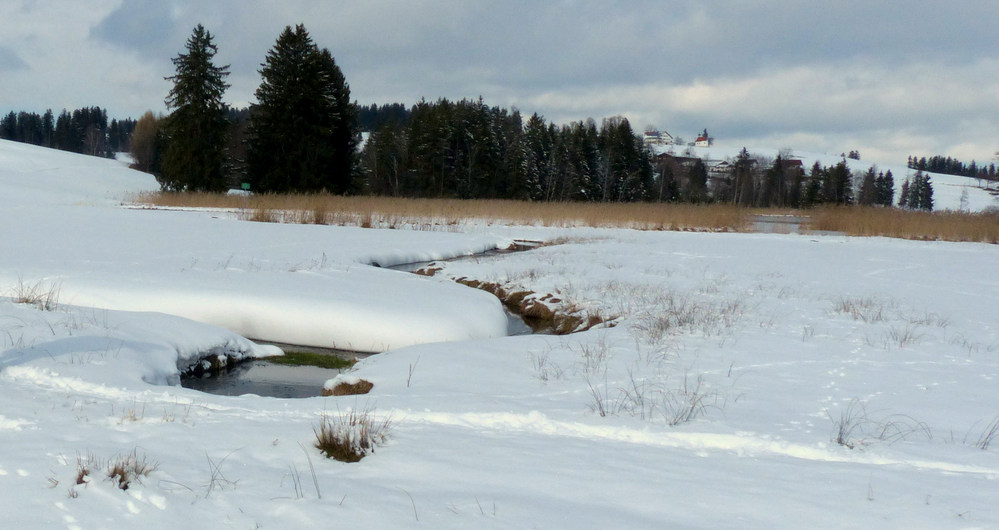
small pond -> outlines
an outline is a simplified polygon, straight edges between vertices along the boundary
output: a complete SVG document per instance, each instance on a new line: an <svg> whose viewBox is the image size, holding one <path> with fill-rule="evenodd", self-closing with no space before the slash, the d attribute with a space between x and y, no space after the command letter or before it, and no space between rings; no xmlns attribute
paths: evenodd
<svg viewBox="0 0 999 530"><path fill-rule="evenodd" d="M183 387L219 395L237 396L247 394L284 398L302 398L319 396L324 383L338 374L339 370L308 366L294 366L274 364L263 360L256 360L238 364L221 374L200 376L182 377L181 382Z"/></svg>
<svg viewBox="0 0 999 530"><path fill-rule="evenodd" d="M217 395L238 396L248 394L281 398L303 398L319 396L325 382L339 374L340 370L308 366L296 366L275 364L262 359L240 363L219 374L181 377L181 383L183 387ZM269 343L280 347L286 351L303 351L350 358L363 358L372 354L273 343ZM519 317L507 311L508 327L508 335L524 335L532 333L531 328ZM267 341L256 341L262 343Z"/></svg>

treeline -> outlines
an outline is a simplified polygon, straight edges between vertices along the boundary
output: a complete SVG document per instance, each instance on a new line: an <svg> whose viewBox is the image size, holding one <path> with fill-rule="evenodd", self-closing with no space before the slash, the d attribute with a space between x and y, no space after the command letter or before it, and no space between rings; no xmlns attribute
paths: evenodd
<svg viewBox="0 0 999 530"><path fill-rule="evenodd" d="M652 167L649 153L626 119L620 118L604 119L599 129L593 120L560 126L547 122L535 113L524 123L519 111L487 106L481 99L453 101L442 99L435 102L422 101L410 109L408 122L387 122L371 134L360 156L360 191L378 195L414 197L496 198L554 201L630 201L654 199Z"/></svg>
<svg viewBox="0 0 999 530"><path fill-rule="evenodd" d="M129 141L136 122L131 119L118 120L113 118L109 123L106 110L96 106L77 109L71 112L65 109L56 117L50 108L43 114L11 111L0 119L0 139L20 142L94 156L113 157L115 152L128 151L130 147Z"/></svg>
<svg viewBox="0 0 999 530"><path fill-rule="evenodd" d="M358 106L358 126L361 132L370 132L378 130L383 126L390 123L400 124L404 125L408 123L411 112L410 109L401 103L391 103L380 105L376 104L364 105Z"/></svg>
<svg viewBox="0 0 999 530"><path fill-rule="evenodd" d="M987 166L984 165L980 166L974 161L967 164L951 157L937 156L928 157L922 157L918 158L911 155L908 159L908 168L929 172L975 178L986 180L997 180L997 171L995 163L991 163Z"/></svg>

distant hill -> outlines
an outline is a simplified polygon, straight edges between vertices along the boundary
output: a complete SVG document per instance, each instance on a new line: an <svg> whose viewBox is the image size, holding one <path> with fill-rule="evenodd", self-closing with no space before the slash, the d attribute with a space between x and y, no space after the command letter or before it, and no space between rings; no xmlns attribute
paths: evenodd
<svg viewBox="0 0 999 530"><path fill-rule="evenodd" d="M923 172L930 176L934 191L934 210L959 210L962 206L961 195L967 190L967 203L964 209L973 212L989 209L999 209L999 184L993 183L991 190L983 189L978 179L951 175ZM717 145L709 147L692 147L673 145L652 145L653 152L658 154L672 151L676 154L681 155L687 152L708 162L735 159L744 146L733 146ZM861 175L873 166L880 172L892 171L895 183L895 203L897 204L899 190L903 181L914 176L916 171L903 165L891 164L883 164L867 160L857 160L846 158L847 165L855 175ZM844 159L838 155L799 151L792 151L792 156L801 160L806 174L817 160L823 166L832 166ZM776 158L780 150L775 148L761 148L745 146L749 153L772 158Z"/></svg>

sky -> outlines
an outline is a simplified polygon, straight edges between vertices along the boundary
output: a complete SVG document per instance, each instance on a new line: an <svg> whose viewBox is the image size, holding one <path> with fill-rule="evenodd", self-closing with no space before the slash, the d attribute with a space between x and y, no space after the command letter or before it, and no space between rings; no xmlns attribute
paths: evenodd
<svg viewBox="0 0 999 530"><path fill-rule="evenodd" d="M0 34L0 112L59 110L99 105L112 117L138 117L147 110L164 113L172 63L199 22L213 34L218 48L216 64L231 66L226 102L237 107L253 103L263 59L285 26L303 23L319 47L328 48L345 74L353 99L362 104L482 97L487 104L519 109L526 117L535 112L558 123L623 115L639 130L654 127L690 141L706 127L718 144L835 153L857 150L864 159L903 164L909 155L946 155L965 160L990 161L999 147L999 45L999 0L836 1L751 0L652 1L505 0L349 1L309 0L0 0L5 29Z"/></svg>

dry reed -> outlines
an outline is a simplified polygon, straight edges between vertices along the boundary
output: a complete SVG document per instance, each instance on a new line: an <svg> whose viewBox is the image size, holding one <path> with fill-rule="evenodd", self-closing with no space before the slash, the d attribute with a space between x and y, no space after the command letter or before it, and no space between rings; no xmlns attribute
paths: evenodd
<svg viewBox="0 0 999 530"><path fill-rule="evenodd" d="M740 231L746 229L745 216L746 211L729 205L702 206L644 203L556 203L501 200L418 199L358 196L348 197L325 194L290 194L236 195L193 193L147 193L135 197L136 202L159 207L213 209L228 211L245 220L273 222L326 224L388 228L407 227L419 229L451 229L467 221L562 227L608 227L650 230L681 230Z"/></svg>
<svg viewBox="0 0 999 530"><path fill-rule="evenodd" d="M133 201L158 207L212 209L226 211L243 220L272 222L456 231L461 224L471 222L560 227L594 227L686 231L750 231L754 215L795 212L782 210L752 210L729 205L698 205L642 203L558 203L499 200L421 199L361 196L348 197L325 194L271 194L251 195L159 192L137 195ZM999 243L999 213L919 212L888 208L854 207L831 207L811 210L806 213L811 218L806 223L811 230L835 231L857 236L880 236L911 239Z"/></svg>
<svg viewBox="0 0 999 530"><path fill-rule="evenodd" d="M947 211L932 213L889 208L856 207L818 208L812 212L809 228L813 230L842 232L854 236L879 236L919 240L935 240L961 242L982 242L994 244L999 243L999 212L969 213Z"/></svg>

